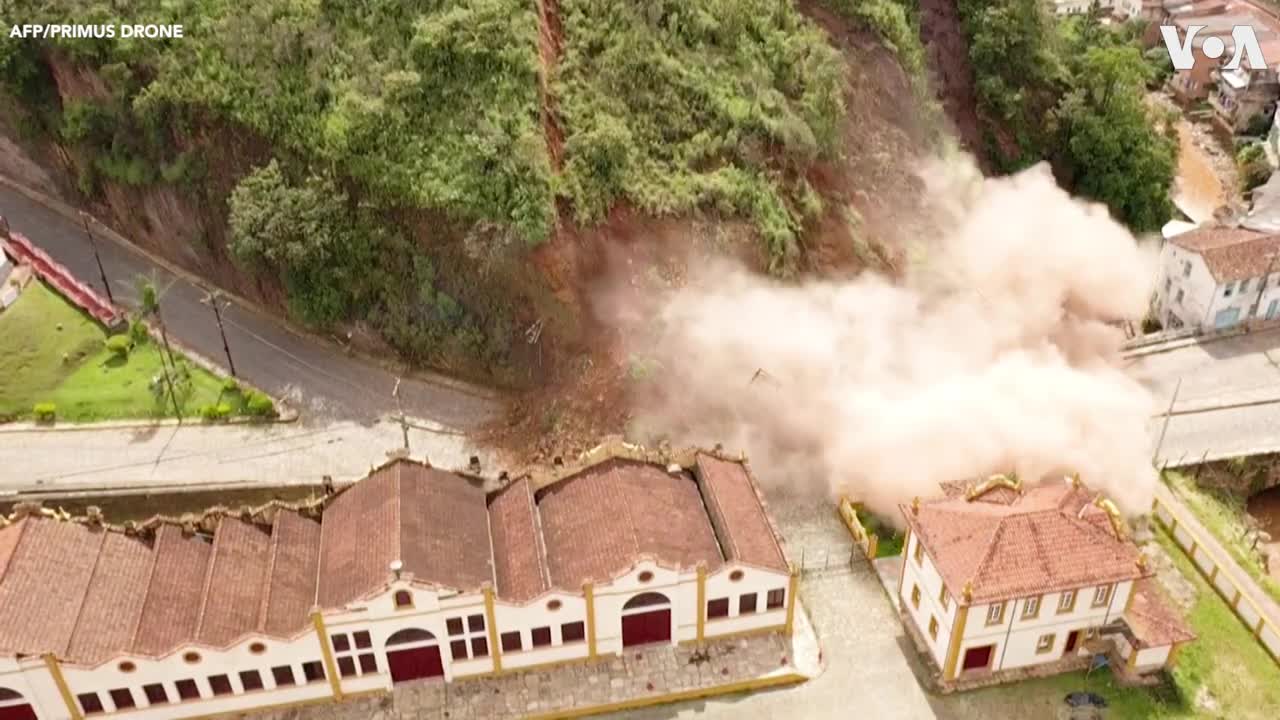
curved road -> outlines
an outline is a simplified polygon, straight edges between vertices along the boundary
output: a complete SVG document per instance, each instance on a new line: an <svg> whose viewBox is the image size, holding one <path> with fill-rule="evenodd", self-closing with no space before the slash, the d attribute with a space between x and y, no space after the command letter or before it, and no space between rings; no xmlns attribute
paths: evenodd
<svg viewBox="0 0 1280 720"><path fill-rule="evenodd" d="M383 367L348 355L335 344L294 332L277 319L234 302L222 313L233 359L239 376L300 410L303 422L340 419L369 423L383 415L399 413L392 394L397 375ZM138 276L154 276L158 287L166 289L161 301L164 319L171 336L190 349L225 368L227 364L212 309L200 302L205 291L185 277L176 275L130 247L113 241L95 226L97 244L116 302L127 307L137 307L135 283ZM6 216L13 231L22 234L66 266L81 280L103 293L102 284L88 240L81 226L64 214L35 201L6 184L0 183L0 215ZM403 380L399 393L405 414L462 430L472 429L501 412L503 404L495 393L457 381L420 376Z"/></svg>

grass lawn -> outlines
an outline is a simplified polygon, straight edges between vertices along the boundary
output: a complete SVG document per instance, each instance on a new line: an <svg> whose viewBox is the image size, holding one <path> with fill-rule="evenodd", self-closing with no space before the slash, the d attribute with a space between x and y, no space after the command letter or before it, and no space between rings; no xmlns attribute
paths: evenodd
<svg viewBox="0 0 1280 720"><path fill-rule="evenodd" d="M126 358L115 358L103 345L108 334L98 323L40 282L30 284L12 307L0 314L0 421L31 418L35 403L55 403L57 420L76 422L173 416L172 401L166 396L163 404L158 403L150 389L151 378L161 375L161 355L158 347L149 341L136 345ZM225 402L239 415L243 401L240 392L223 393L221 379L179 358L190 372L190 391L185 400L179 392L180 407L184 416L196 416L203 405Z"/></svg>
<svg viewBox="0 0 1280 720"><path fill-rule="evenodd" d="M106 334L100 325L40 282L32 282L23 292L15 304L0 314L0 420L29 416L35 403L45 401L54 389L77 370L85 358L101 351Z"/></svg>
<svg viewBox="0 0 1280 720"><path fill-rule="evenodd" d="M878 536L876 558L898 556L902 551L904 538L902 532L896 529L890 524L885 522L875 515L860 508L857 512L857 517L867 531Z"/></svg>
<svg viewBox="0 0 1280 720"><path fill-rule="evenodd" d="M1272 598L1280 602L1280 583L1263 572L1258 555L1241 542L1247 529L1243 519L1247 513L1243 499L1224 492L1198 486L1192 478L1177 472L1167 471L1164 475L1166 482L1206 527Z"/></svg>
<svg viewBox="0 0 1280 720"><path fill-rule="evenodd" d="M1157 539L1183 575L1196 587L1196 598L1187 619L1199 639L1179 650L1167 683L1152 689L1119 687L1107 670L1097 671L1087 678L1080 672L954 695L963 705L962 717L1053 717L1068 692L1087 690L1105 697L1109 705L1107 720L1179 720L1197 718L1226 718L1232 720L1273 720L1280 716L1280 669L1162 530L1156 530Z"/></svg>

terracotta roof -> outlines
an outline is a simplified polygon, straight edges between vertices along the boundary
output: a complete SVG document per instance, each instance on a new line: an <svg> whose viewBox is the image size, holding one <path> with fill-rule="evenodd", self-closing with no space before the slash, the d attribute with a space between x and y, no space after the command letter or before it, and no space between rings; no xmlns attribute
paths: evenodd
<svg viewBox="0 0 1280 720"><path fill-rule="evenodd" d="M788 572L788 564L764 508L763 502L744 463L723 460L710 455L699 453L696 460L698 474L702 482L709 512L726 558L761 567Z"/></svg>
<svg viewBox="0 0 1280 720"><path fill-rule="evenodd" d="M687 570L702 561L710 571L721 566L723 559L695 480L685 472L671 473L651 464L615 459L596 465L540 491L538 502L552 585L561 588L579 588L584 582L609 580L633 566L643 556Z"/></svg>
<svg viewBox="0 0 1280 720"><path fill-rule="evenodd" d="M1280 235L1263 233L1243 228L1207 227L1180 234L1170 239L1171 243L1202 256L1212 275L1218 283L1230 282L1263 275L1270 268L1280 268L1280 260L1272 267L1271 255L1280 251Z"/></svg>
<svg viewBox="0 0 1280 720"><path fill-rule="evenodd" d="M198 642L218 647L225 646L247 633L257 629L262 599L267 586L267 573L270 560L271 538L267 531L251 523L235 518L224 518L219 525L214 539L198 625L195 637Z"/></svg>
<svg viewBox="0 0 1280 720"><path fill-rule="evenodd" d="M0 646L17 653L32 654L47 652L63 653L70 642L105 533L93 532L81 526L49 521L33 522L29 519L3 531L20 535L14 542L0 585Z"/></svg>
<svg viewBox="0 0 1280 720"><path fill-rule="evenodd" d="M336 496L323 515L318 605L338 608L391 581L390 563L399 559L405 572L417 580L462 591L475 590L493 579L487 510L483 491L459 476L412 462L394 462L376 470L372 475Z"/></svg>
<svg viewBox="0 0 1280 720"><path fill-rule="evenodd" d="M165 525L157 530L154 546L154 566L151 572L145 604L131 649L135 653L154 656L161 655L194 638L199 620L211 545L207 538L194 534L187 536L180 527Z"/></svg>
<svg viewBox="0 0 1280 720"><path fill-rule="evenodd" d="M917 513L904 504L899 508L947 584L957 594L969 583L974 604L1139 578L1144 574L1137 564L1140 552L1132 542L1116 537L1106 513L1093 505L1088 489L1059 480L1024 489L1016 501L1009 503L971 501L959 496L920 503Z"/></svg>
<svg viewBox="0 0 1280 720"><path fill-rule="evenodd" d="M267 634L278 636L290 634L305 625L315 601L318 572L321 526L319 522L307 519L292 511L279 511L273 521L271 558L266 591L263 597L258 624L259 630Z"/></svg>
<svg viewBox="0 0 1280 720"><path fill-rule="evenodd" d="M507 600L520 603L526 602L549 590L551 586L537 510L530 481L526 478L515 481L492 498L489 504L490 529L494 555L497 594Z"/></svg>
<svg viewBox="0 0 1280 720"><path fill-rule="evenodd" d="M107 532L85 597L79 619L64 657L75 658L88 664L96 664L129 647L142 612L153 560L151 547L141 539L116 532Z"/></svg>
<svg viewBox="0 0 1280 720"><path fill-rule="evenodd" d="M1167 599L1154 578L1142 578L1135 583L1133 600L1125 613L1124 619L1140 647L1159 647L1192 640L1196 637L1179 613Z"/></svg>

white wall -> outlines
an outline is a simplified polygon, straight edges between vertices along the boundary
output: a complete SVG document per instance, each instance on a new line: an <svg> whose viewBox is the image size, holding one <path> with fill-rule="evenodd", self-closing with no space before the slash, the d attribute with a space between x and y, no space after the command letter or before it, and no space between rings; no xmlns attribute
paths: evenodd
<svg viewBox="0 0 1280 720"><path fill-rule="evenodd" d="M1168 660L1171 650L1171 646L1160 646L1139 650L1136 662L1136 668L1140 670L1149 669L1155 667L1162 667Z"/></svg>
<svg viewBox="0 0 1280 720"><path fill-rule="evenodd" d="M1162 323L1168 324L1168 316L1171 312L1187 326L1213 329L1218 312L1234 308L1238 309L1240 323L1249 317L1263 318L1271 301L1280 301L1280 272L1272 274L1256 310L1251 316L1250 309L1259 298L1258 291L1260 276L1247 279L1247 288L1241 293L1239 281L1232 283L1232 293L1227 296L1225 284L1220 285L1213 278L1201 256L1167 241L1162 249L1157 281L1157 305ZM1191 275L1185 275L1186 262L1191 264ZM1178 301L1178 290L1183 290L1183 299ZM1279 303L1276 317L1280 317Z"/></svg>
<svg viewBox="0 0 1280 720"><path fill-rule="evenodd" d="M921 563L917 563L915 556L918 540L916 533L912 533L903 555L904 568L900 599L908 617L912 620L938 666L944 668L953 625L958 611L958 591L948 588L950 598L947 609L943 610L940 598L943 581L927 552L923 554ZM936 618L939 626L935 638L931 638L928 630L930 618ZM913 590L916 586L920 588L920 600L918 609L912 602Z"/></svg>
<svg viewBox="0 0 1280 720"><path fill-rule="evenodd" d="M729 616L721 618L708 618L703 632L707 638L785 625L786 620L787 594L789 590L789 575L735 563L726 565L706 577L706 598L708 602L721 598L729 598ZM741 597L748 594L756 594L756 612L744 615L740 613ZM783 590L783 602L781 607L771 610L767 609L768 591ZM736 580L731 579L736 571L742 575Z"/></svg>
<svg viewBox="0 0 1280 720"><path fill-rule="evenodd" d="M20 660L10 657L0 657L0 686L21 693L42 719L69 718L60 694L42 659L38 657L28 657Z"/></svg>

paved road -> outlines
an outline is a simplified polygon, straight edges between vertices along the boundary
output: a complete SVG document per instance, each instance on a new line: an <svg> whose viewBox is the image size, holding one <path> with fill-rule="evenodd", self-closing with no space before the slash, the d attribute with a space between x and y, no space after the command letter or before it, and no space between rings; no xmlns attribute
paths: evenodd
<svg viewBox="0 0 1280 720"><path fill-rule="evenodd" d="M344 419L368 423L397 409L391 395L396 376L382 367L348 356L334 344L294 333L275 319L233 304L224 315L229 344L239 374L268 393L286 398L303 412L304 422ZM161 300L164 319L173 336L204 357L225 367L225 358L212 311L200 302L204 291L125 246L100 239L99 248L116 301L136 307L136 278L154 275L158 286L169 288ZM103 291L90 246L80 225L0 183L0 214L8 218L12 229L23 234L96 289ZM400 394L407 414L453 427L470 429L501 412L501 403L486 391L450 381L433 381L426 377L404 381Z"/></svg>

